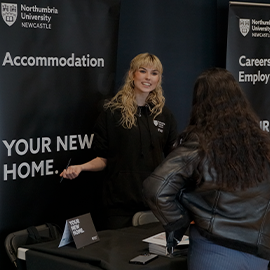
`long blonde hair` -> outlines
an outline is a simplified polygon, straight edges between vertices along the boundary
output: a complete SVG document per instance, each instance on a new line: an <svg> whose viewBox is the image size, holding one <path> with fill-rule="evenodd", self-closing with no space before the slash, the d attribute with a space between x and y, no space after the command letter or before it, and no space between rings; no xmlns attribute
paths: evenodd
<svg viewBox="0 0 270 270"><path fill-rule="evenodd" d="M121 110L121 116L120 124L125 128L130 129L134 126L136 126L136 113L138 108L135 97L134 88L133 75L140 67L145 66L150 66L159 71L159 80L157 86L154 90L150 92L146 100L146 104L150 104L149 108L154 118L161 113L165 103L165 99L163 95L163 90L161 86L163 69L162 65L158 57L152 54L148 53L142 53L133 58L130 64L130 68L126 75L124 84L117 94L109 101L104 104L104 109L111 109L112 112L117 109Z"/></svg>

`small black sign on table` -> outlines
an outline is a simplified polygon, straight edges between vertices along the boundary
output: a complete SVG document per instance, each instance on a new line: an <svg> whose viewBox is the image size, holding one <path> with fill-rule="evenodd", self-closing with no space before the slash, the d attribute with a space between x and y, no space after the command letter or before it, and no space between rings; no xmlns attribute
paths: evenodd
<svg viewBox="0 0 270 270"><path fill-rule="evenodd" d="M59 246L60 247L64 246L74 241L77 249L81 248L88 245L96 242L99 241L99 238L92 220L90 213L88 213L77 217L66 220L66 222L64 232L61 240Z"/></svg>

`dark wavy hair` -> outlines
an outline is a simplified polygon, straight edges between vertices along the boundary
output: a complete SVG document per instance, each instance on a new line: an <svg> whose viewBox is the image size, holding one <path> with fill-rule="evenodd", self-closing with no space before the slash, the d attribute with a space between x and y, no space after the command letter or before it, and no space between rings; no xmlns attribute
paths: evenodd
<svg viewBox="0 0 270 270"><path fill-rule="evenodd" d="M270 141L269 134L261 130L259 126L259 119L253 110L238 83L230 72L224 69L218 68L211 68L200 75L197 79L194 87L192 108L189 125L181 136L182 139L186 138L195 133L199 136L199 141L203 151L210 163L210 169L214 168L217 175L216 180L218 185L222 187L234 190L237 188L245 189L255 185L264 180L270 160Z"/></svg>

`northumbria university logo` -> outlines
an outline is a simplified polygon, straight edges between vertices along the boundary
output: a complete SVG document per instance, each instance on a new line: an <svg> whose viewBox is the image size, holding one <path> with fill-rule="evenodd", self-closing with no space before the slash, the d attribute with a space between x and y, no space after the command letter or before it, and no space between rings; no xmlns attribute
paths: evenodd
<svg viewBox="0 0 270 270"><path fill-rule="evenodd" d="M11 26L16 21L17 17L17 4L11 3L1 3L1 11L2 17L5 22L8 26Z"/></svg>
<svg viewBox="0 0 270 270"><path fill-rule="evenodd" d="M247 35L250 29L250 19L239 19L239 28L242 35L245 36Z"/></svg>

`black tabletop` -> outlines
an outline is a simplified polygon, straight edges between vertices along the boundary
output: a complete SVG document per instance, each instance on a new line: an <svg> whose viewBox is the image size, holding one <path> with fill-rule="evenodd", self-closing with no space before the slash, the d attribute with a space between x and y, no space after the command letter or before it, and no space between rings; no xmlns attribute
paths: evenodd
<svg viewBox="0 0 270 270"><path fill-rule="evenodd" d="M152 223L141 226L124 228L117 230L111 230L99 231L98 235L101 240L78 250L73 243L66 246L59 248L58 247L60 239L54 241L27 246L26 259L27 270L95 270L99 269L114 270L139 270L143 269L164 270L187 270L187 266L186 257L169 258L164 256L160 256L146 265L139 265L129 264L129 260L138 255L143 254L148 252L148 244L142 241L144 239L158 233L163 231L162 226L158 223Z"/></svg>

